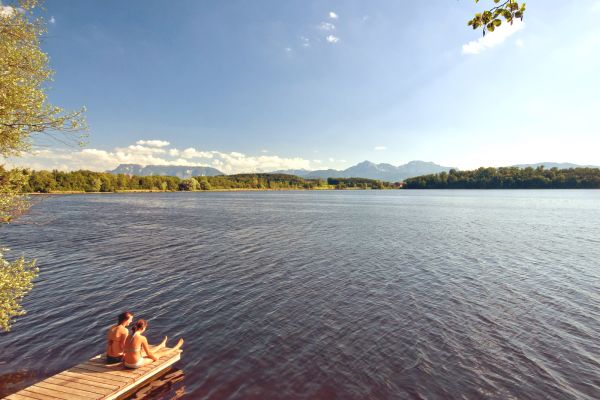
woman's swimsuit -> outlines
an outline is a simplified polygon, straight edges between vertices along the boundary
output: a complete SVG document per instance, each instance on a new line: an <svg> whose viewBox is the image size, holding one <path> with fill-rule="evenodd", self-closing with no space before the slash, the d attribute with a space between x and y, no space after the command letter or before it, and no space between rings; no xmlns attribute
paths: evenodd
<svg viewBox="0 0 600 400"><path fill-rule="evenodd" d="M136 363L132 364L123 361L123 363L125 367L134 369L139 368L144 365L144 359L145 358L141 357L140 358ZM141 345L137 347L130 347L126 348L124 353L133 353L140 352L140 356L141 354ZM133 339L135 336L135 334L131 336L131 339L129 343L130 345L133 343Z"/></svg>
<svg viewBox="0 0 600 400"><path fill-rule="evenodd" d="M122 355L114 357L112 356L106 355L106 363L109 364L114 364L119 363L123 360L123 356Z"/></svg>

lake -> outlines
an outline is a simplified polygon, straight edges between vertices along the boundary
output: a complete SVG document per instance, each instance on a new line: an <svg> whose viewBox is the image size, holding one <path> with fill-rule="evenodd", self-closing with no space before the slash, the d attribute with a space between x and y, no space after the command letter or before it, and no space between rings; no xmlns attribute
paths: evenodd
<svg viewBox="0 0 600 400"><path fill-rule="evenodd" d="M0 397L103 352L106 330L124 309L150 321L147 334L152 344L168 334L173 344L179 336L186 340L179 366L186 378L153 397L171 398L181 394L190 399L480 399L596 399L600 397L600 191L587 190L491 191L329 191L168 193L50 196L37 203L26 216L0 230L0 244L14 249L8 255L36 257L41 271L33 291L23 302L29 314L19 319L10 333L0 334Z"/></svg>

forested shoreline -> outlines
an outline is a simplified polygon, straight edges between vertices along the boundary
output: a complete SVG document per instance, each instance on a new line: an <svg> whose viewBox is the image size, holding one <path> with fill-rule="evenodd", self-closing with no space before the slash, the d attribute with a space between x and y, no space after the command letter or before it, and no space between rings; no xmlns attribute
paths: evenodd
<svg viewBox="0 0 600 400"><path fill-rule="evenodd" d="M141 176L121 174L115 174L82 170L69 172L37 170L18 170L22 177L22 181L20 189L21 193L77 193L81 192L96 193L103 193L133 191L199 191L222 190L307 190L330 189L384 189L395 188L393 184L372 179L354 178L305 179L297 176L284 174L246 174L211 176L200 176L184 179L171 176ZM2 168L0 172L0 178L16 171L7 171Z"/></svg>
<svg viewBox="0 0 600 400"><path fill-rule="evenodd" d="M403 184L364 178L346 178L306 179L294 175L261 173L211 176L200 176L184 179L172 176L142 176L83 170L68 172L24 169L6 170L0 166L0 182L17 173L21 175L19 193L99 193L149 191L169 191L280 190L364 189L566 189L600 189L600 168L590 168L557 169L508 167L504 168L481 168L469 171L454 170L406 179Z"/></svg>
<svg viewBox="0 0 600 400"><path fill-rule="evenodd" d="M404 181L403 188L410 189L600 189L600 169L596 168L546 169L542 166L537 168L530 167L526 168L511 167L491 168L479 168L475 170L465 171L452 170L445 172L410 178Z"/></svg>

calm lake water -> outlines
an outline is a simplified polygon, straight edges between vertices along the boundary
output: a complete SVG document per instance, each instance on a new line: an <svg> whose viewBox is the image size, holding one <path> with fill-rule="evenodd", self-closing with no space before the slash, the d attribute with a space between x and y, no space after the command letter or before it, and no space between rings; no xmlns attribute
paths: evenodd
<svg viewBox="0 0 600 400"><path fill-rule="evenodd" d="M368 191L133 194L56 196L44 199L15 224L0 228L0 243L16 250L10 253L37 257L41 273L34 290L24 301L29 314L17 321L11 333L0 334L0 395L5 395L103 352L105 331L120 311L129 310L149 321L148 338L157 343L166 333L173 341L181 335L187 340L179 366L185 374L184 380L154 398L171 398L182 392L189 399L480 399L600 399L600 191L553 191Z"/></svg>

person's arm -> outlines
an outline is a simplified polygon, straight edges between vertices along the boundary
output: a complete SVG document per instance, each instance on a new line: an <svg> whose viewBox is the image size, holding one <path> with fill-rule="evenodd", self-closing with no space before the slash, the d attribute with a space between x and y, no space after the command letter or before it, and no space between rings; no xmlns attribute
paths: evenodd
<svg viewBox="0 0 600 400"><path fill-rule="evenodd" d="M128 336L128 330L126 329L124 329L124 331L121 335L119 343L119 348L121 353L124 353L124 351L126 340Z"/></svg>
<svg viewBox="0 0 600 400"><path fill-rule="evenodd" d="M150 351L147 340L144 336L142 343L142 347L144 350L147 356L153 360L153 361L157 361L159 359Z"/></svg>

